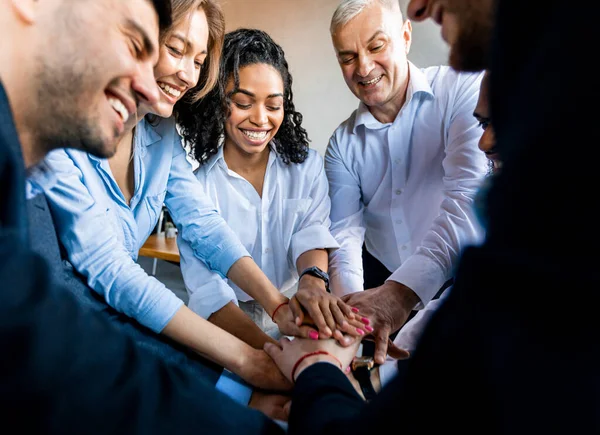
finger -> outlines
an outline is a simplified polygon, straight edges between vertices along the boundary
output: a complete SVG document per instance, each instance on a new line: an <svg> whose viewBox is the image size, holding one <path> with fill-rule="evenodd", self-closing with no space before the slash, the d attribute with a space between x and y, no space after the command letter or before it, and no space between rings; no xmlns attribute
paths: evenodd
<svg viewBox="0 0 600 435"><path fill-rule="evenodd" d="M289 302L289 306L295 321L296 325L301 325L304 321L304 313L302 309L302 307L299 302L295 295L292 297Z"/></svg>
<svg viewBox="0 0 600 435"><path fill-rule="evenodd" d="M359 338L346 334L344 334L338 329L337 328L334 332L333 337L342 347L347 347L355 343Z"/></svg>
<svg viewBox="0 0 600 435"><path fill-rule="evenodd" d="M385 363L387 353L387 349L389 340L390 328L388 327L384 327L375 332L375 349L374 358L376 363L381 364Z"/></svg>
<svg viewBox="0 0 600 435"><path fill-rule="evenodd" d="M328 337L330 337L332 333L332 329L329 328L321 310L320 306L317 304L312 304L308 306L304 306L314 323L319 332Z"/></svg>
<svg viewBox="0 0 600 435"><path fill-rule="evenodd" d="M348 323L347 317L343 312L340 307L338 303L335 303L330 305L331 312L336 323L342 327L343 328L345 328ZM354 319L353 315L350 319ZM351 313L351 311L348 307L348 311L350 311Z"/></svg>
<svg viewBox="0 0 600 435"><path fill-rule="evenodd" d="M348 319L354 319L355 315L350 306L341 299L339 299L337 304L339 309L341 310L344 316Z"/></svg>
<svg viewBox="0 0 600 435"><path fill-rule="evenodd" d="M271 359L277 363L277 362L281 356L282 352L281 348L275 344L270 342L266 342L263 347L263 349Z"/></svg>
<svg viewBox="0 0 600 435"><path fill-rule="evenodd" d="M357 337L366 337L369 333L373 332L373 328L365 326L361 321L354 319L356 320L351 320L347 321L345 327L340 326L339 329L346 334L348 334Z"/></svg>
<svg viewBox="0 0 600 435"><path fill-rule="evenodd" d="M327 338L331 337L332 334L336 327L336 321L332 312L331 311L331 307L328 299L320 301L322 302L318 305L323 315L329 333L324 332L323 336Z"/></svg>
<svg viewBox="0 0 600 435"><path fill-rule="evenodd" d="M308 325L303 325L301 326L296 326L294 336L312 339L313 340L317 340L321 337L318 331L316 330L312 327Z"/></svg>
<svg viewBox="0 0 600 435"><path fill-rule="evenodd" d="M407 359L410 355L409 351L408 351L397 346L390 340L388 342L387 354L391 357L395 359Z"/></svg>
<svg viewBox="0 0 600 435"><path fill-rule="evenodd" d="M283 409L284 413L285 413L286 418L285 422L288 419L290 414L292 401L290 400L285 404L284 403Z"/></svg>

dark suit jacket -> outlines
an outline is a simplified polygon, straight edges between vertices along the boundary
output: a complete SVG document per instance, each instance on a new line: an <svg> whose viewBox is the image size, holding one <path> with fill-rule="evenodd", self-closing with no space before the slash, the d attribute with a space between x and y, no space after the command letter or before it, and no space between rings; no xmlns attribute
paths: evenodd
<svg viewBox="0 0 600 435"><path fill-rule="evenodd" d="M0 84L0 183L2 187L0 206L0 411L3 427L17 427L24 432L47 433L194 433L280 433L282 429L262 414L242 406L215 390L213 386L202 379L154 357L151 353L138 347L130 337L120 331L103 315L78 300L71 291L56 285L59 276L56 263L50 264L29 247L24 184L25 172L17 135L4 88Z"/></svg>
<svg viewBox="0 0 600 435"><path fill-rule="evenodd" d="M400 364L401 372L369 405L362 404L341 372L328 364L316 364L300 374L293 396L289 427L291 434L386 433L391 426L395 433L560 434L600 434L600 316L598 310L600 243L599 218L596 204L600 189L597 170L600 154L597 124L600 97L595 73L585 62L600 43L598 31L599 2L591 2L576 11L561 1L500 0L492 66L492 113L497 140L506 162L489 195L489 233L483 246L470 248L462 255L451 292L426 329L411 359Z"/></svg>

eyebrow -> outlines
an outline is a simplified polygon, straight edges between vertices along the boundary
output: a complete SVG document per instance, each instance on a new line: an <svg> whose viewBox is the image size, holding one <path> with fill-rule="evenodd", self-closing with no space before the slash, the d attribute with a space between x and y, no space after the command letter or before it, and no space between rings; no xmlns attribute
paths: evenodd
<svg viewBox="0 0 600 435"><path fill-rule="evenodd" d="M127 25L131 28L141 36L143 41L144 49L148 55L152 55L156 49L152 41L145 30L137 23L129 18L127 21Z"/></svg>
<svg viewBox="0 0 600 435"><path fill-rule="evenodd" d="M490 117L488 117L481 115L477 112L475 111L473 114L474 117L479 120L490 120Z"/></svg>
<svg viewBox="0 0 600 435"><path fill-rule="evenodd" d="M187 39L183 36L179 34L175 33L174 33L170 36L179 40L185 45L189 47L193 46L192 45L192 43ZM207 54L207 50L203 50L200 54Z"/></svg>
<svg viewBox="0 0 600 435"><path fill-rule="evenodd" d="M367 40L367 44L371 43L374 40L381 35L381 34L386 35L384 31L382 30L378 30ZM338 56L341 56L354 54L356 53L350 50L341 50L343 51L338 51Z"/></svg>
<svg viewBox="0 0 600 435"><path fill-rule="evenodd" d="M241 93L251 97L255 97L256 95L253 93L243 89L238 89L238 90L232 93L232 95L236 94L237 93ZM267 96L267 99L278 97L282 97L283 99L283 94L281 93L275 93Z"/></svg>

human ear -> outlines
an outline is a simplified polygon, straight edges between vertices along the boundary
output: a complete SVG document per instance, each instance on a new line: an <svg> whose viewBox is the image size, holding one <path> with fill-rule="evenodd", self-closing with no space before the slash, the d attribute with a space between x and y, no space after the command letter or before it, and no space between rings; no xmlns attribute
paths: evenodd
<svg viewBox="0 0 600 435"><path fill-rule="evenodd" d="M411 21L407 19L404 24L403 27L403 38L405 42L405 46L406 54L408 54L410 50L412 42L412 25Z"/></svg>
<svg viewBox="0 0 600 435"><path fill-rule="evenodd" d="M34 23L37 15L40 8L40 4L39 0L10 0L10 2L12 9L20 21L26 24L30 24Z"/></svg>

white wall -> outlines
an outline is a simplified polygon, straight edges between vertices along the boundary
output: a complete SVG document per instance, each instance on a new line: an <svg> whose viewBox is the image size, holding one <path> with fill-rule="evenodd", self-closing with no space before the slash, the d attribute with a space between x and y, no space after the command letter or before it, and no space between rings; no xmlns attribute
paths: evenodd
<svg viewBox="0 0 600 435"><path fill-rule="evenodd" d="M323 154L329 138L334 129L357 107L358 101L345 85L334 52L329 32L329 22L339 0L221 0L228 31L241 27L259 28L269 33L277 43L283 47L294 80L293 89L296 109L304 115L303 125L306 129L311 140L311 147ZM413 44L408 58L418 66L426 66L445 63L447 58L447 50L436 26L429 23L413 23Z"/></svg>

